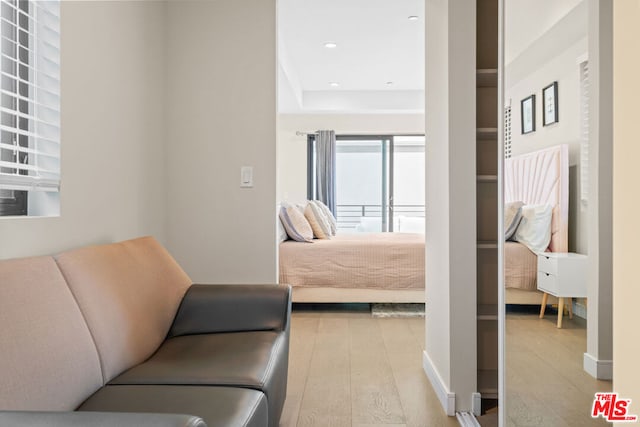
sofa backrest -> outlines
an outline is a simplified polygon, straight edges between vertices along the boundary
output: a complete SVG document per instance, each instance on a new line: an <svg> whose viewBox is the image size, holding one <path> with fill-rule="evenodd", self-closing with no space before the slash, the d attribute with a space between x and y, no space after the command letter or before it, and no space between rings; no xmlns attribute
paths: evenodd
<svg viewBox="0 0 640 427"><path fill-rule="evenodd" d="M103 381L98 354L89 330L80 310L52 256L0 261L0 410L42 410L49 411L72 410L103 385Z"/></svg>
<svg viewBox="0 0 640 427"><path fill-rule="evenodd" d="M191 284L191 280L164 248L152 236L119 243L81 248L62 253L55 257L62 272L84 315L99 353L105 383L127 369L145 360L152 355L165 338L186 290Z"/></svg>

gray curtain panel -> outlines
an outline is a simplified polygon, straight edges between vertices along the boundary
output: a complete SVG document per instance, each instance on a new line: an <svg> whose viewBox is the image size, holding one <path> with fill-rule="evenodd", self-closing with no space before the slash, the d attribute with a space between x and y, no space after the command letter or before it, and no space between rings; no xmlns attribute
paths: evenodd
<svg viewBox="0 0 640 427"><path fill-rule="evenodd" d="M331 130L322 130L317 132L315 145L316 149L316 194L318 199L330 208L335 217L336 214L336 203L335 199L336 191L336 141L335 132Z"/></svg>

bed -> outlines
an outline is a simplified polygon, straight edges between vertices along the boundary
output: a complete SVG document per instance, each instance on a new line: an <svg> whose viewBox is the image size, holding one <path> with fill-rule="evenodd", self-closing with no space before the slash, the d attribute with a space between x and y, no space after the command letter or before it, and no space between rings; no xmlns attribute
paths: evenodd
<svg viewBox="0 0 640 427"><path fill-rule="evenodd" d="M513 157L505 161L504 192L505 203L521 201L527 204L547 204L552 206L551 239L548 250L552 252L568 252L568 208L569 190L568 174L569 170L568 145L564 144ZM505 282L505 300L507 304L541 304L542 292L537 291L537 255L520 243L507 241L504 248ZM547 302L552 303L553 296Z"/></svg>
<svg viewBox="0 0 640 427"><path fill-rule="evenodd" d="M328 240L315 239L312 244L287 240L280 243L279 258L280 283L287 283L293 286L293 302L365 302L369 303L386 302L425 302L425 272L425 247L424 234L402 233L348 233L337 235Z"/></svg>

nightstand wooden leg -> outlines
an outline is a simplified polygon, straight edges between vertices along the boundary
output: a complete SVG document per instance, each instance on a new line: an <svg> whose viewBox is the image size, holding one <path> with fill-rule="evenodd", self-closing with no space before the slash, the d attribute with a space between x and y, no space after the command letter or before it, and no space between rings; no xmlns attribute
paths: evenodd
<svg viewBox="0 0 640 427"><path fill-rule="evenodd" d="M543 318L545 313L547 302L548 295L547 293L543 293L541 305L539 318Z"/></svg>
<svg viewBox="0 0 640 427"><path fill-rule="evenodd" d="M572 319L573 319L573 313L572 302L572 298L568 298L568 302L569 318Z"/></svg>
<svg viewBox="0 0 640 427"><path fill-rule="evenodd" d="M564 298L559 296L558 301L558 313L557 328L562 328L563 313L564 307Z"/></svg>

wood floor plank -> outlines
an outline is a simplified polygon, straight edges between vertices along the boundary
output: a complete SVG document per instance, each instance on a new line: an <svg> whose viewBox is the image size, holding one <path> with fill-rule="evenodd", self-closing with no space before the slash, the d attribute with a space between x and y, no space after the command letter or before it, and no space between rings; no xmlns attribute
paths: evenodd
<svg viewBox="0 0 640 427"><path fill-rule="evenodd" d="M351 425L353 426L351 427L406 427L406 425L404 424L363 424L355 423Z"/></svg>
<svg viewBox="0 0 640 427"><path fill-rule="evenodd" d="M378 319L384 344L384 348L390 363L398 391L408 427L445 426L458 426L455 417L447 417L439 401L422 368L423 339L418 341L417 334L423 338L424 326L420 327L415 319ZM423 324L425 319L421 319Z"/></svg>
<svg viewBox="0 0 640 427"><path fill-rule="evenodd" d="M299 412L298 426L351 426L350 350L349 339L349 320L345 318L340 319L320 317L319 321L315 344Z"/></svg>
<svg viewBox="0 0 640 427"><path fill-rule="evenodd" d="M506 330L506 412L513 425L521 426L540 425L595 426L608 424L601 419L592 419L590 415L591 405L596 391L611 391L611 383L594 379L583 370L582 363L583 353L586 348L586 326L582 319L566 320L562 329L557 329L554 322L550 322L533 315L507 315Z"/></svg>
<svg viewBox="0 0 640 427"><path fill-rule="evenodd" d="M350 348L352 411L352 422L358 424L404 424L405 420L400 400L389 361L384 350L384 343L380 331L378 322L370 318L350 319Z"/></svg>
<svg viewBox="0 0 640 427"><path fill-rule="evenodd" d="M293 315L291 319L290 342L289 370L287 388L287 395L280 422L280 426L285 427L294 427L297 425L301 403L307 379L312 356L315 347L315 343L319 322L318 317L302 316L297 316Z"/></svg>

